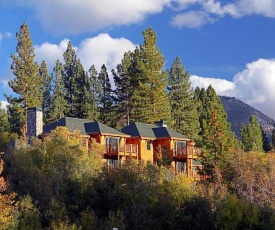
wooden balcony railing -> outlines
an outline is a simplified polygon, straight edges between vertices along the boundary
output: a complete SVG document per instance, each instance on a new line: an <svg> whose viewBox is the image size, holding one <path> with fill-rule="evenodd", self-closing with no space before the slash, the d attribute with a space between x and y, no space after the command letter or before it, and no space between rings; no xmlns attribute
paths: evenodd
<svg viewBox="0 0 275 230"><path fill-rule="evenodd" d="M119 155L117 154L122 153L127 154L125 153L132 154L137 154L138 152L138 146L135 144L127 144L123 145L115 144L109 144L105 146L105 152L106 154L115 155Z"/></svg>
<svg viewBox="0 0 275 230"><path fill-rule="evenodd" d="M178 157L182 156L186 156L190 155L193 156L197 156L199 155L201 150L200 148L192 147L187 147L183 148L180 148L174 149L173 154L174 157L178 156Z"/></svg>

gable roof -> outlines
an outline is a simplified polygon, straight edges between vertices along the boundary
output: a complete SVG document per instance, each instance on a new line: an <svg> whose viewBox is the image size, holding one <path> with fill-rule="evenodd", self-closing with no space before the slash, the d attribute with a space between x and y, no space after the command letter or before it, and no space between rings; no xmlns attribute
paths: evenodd
<svg viewBox="0 0 275 230"><path fill-rule="evenodd" d="M153 131L157 139L158 138L164 138L169 137L173 139L182 139L189 140L191 139L186 136L181 134L169 128L165 127L155 127L157 128L152 128Z"/></svg>
<svg viewBox="0 0 275 230"><path fill-rule="evenodd" d="M48 125L43 127L43 133L41 134L47 134L58 127L58 126L62 126L68 128L69 132L72 132L79 129L82 134L86 134L86 133L84 125L85 123L92 122L91 120L87 119L83 119L68 117L64 117Z"/></svg>
<svg viewBox="0 0 275 230"><path fill-rule="evenodd" d="M85 128L86 135L87 134L105 134L113 136L123 136L128 137L130 136L117 130L101 123L94 121L96 122L92 122L86 123L84 124Z"/></svg>
<svg viewBox="0 0 275 230"><path fill-rule="evenodd" d="M92 121L88 119L82 119L69 117L65 117L58 120L48 125L43 128L43 133L41 134L48 134L59 126L62 126L68 128L69 132L74 132L72 131L78 130L83 134L105 134L113 136L124 136L128 137L129 136L117 130L107 126L101 123L96 121Z"/></svg>
<svg viewBox="0 0 275 230"><path fill-rule="evenodd" d="M152 128L156 128L158 127L154 125L141 123L137 122L134 122L129 125L121 129L120 131L124 133L132 136L133 137L138 137L152 139L156 139L156 137L154 133Z"/></svg>

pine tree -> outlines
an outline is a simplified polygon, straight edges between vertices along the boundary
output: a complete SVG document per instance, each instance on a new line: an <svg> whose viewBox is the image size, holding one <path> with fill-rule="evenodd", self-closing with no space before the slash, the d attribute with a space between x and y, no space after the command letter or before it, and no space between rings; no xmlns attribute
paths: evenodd
<svg viewBox="0 0 275 230"><path fill-rule="evenodd" d="M51 97L51 86L52 76L48 74L47 66L45 61L42 61L41 65L39 69L39 73L42 79L42 86L43 97L42 104L43 120L45 125L48 125L49 123L50 115Z"/></svg>
<svg viewBox="0 0 275 230"><path fill-rule="evenodd" d="M110 82L106 66L103 63L103 67L102 65L101 70L98 76L98 81L100 85L101 89L101 91L99 97L99 103L100 117L100 121L105 124L109 126L114 127L115 125L114 117L113 108L113 102L112 91Z"/></svg>
<svg viewBox="0 0 275 230"><path fill-rule="evenodd" d="M92 65L88 72L88 75L86 81L85 80L86 88L87 102L85 103L87 106L87 118L89 119L98 120L99 118L99 96L102 90L100 86L100 83L97 81L98 77L97 71L94 65Z"/></svg>
<svg viewBox="0 0 275 230"><path fill-rule="evenodd" d="M118 129L130 124L130 111L131 89L131 85L129 73L129 68L131 64L131 58L132 54L129 50L129 52L125 53L121 64L117 65L116 72L113 68L112 72L114 80L115 85L116 87L114 91L115 109L116 113L118 122Z"/></svg>
<svg viewBox="0 0 275 230"><path fill-rule="evenodd" d="M133 58L130 69L132 90L131 97L131 102L130 121L138 121L148 123L153 123L162 119L166 120L170 123L170 106L167 93L166 94L167 80L167 72L163 70L165 60L156 43L156 33L150 28L143 31L144 43L140 47L136 49L133 55Z"/></svg>
<svg viewBox="0 0 275 230"><path fill-rule="evenodd" d="M13 130L22 135L26 135L27 128L26 119L26 113L28 108L35 107L41 107L42 99L42 80L39 74L39 65L34 60L35 56L29 29L25 21L21 26L19 31L16 35L18 42L16 49L17 55L11 54L12 61L11 68L15 76L14 80L10 80L8 83L11 88L18 96L18 97L9 96L5 95L5 96L10 104L9 109L14 110L9 112L10 115L14 114L15 109L20 115L17 119L23 118L23 123L19 120L15 123L16 117L11 117L10 121L14 122L14 125L20 125L20 127L14 127Z"/></svg>
<svg viewBox="0 0 275 230"><path fill-rule="evenodd" d="M63 67L63 71L62 73L65 89L66 87L66 96L65 98L67 103L68 109L65 114L67 116L73 117L75 116L74 105L75 101L76 79L76 74L77 58L71 42L69 40L67 47L67 48L63 55L65 63Z"/></svg>
<svg viewBox="0 0 275 230"><path fill-rule="evenodd" d="M77 59L76 64L75 74L74 85L74 90L72 104L72 112L74 112L70 115L77 118L86 118L87 111L84 110L84 106L83 106L86 100L86 96L89 96L84 93L88 93L85 90L86 85L85 84L85 77L86 77L84 69L81 63L80 59Z"/></svg>
<svg viewBox="0 0 275 230"><path fill-rule="evenodd" d="M243 146L245 152L253 151L258 152L263 152L263 147L262 134L260 126L255 116L253 115L252 115L248 124L247 125L243 124L240 133Z"/></svg>
<svg viewBox="0 0 275 230"><path fill-rule="evenodd" d="M202 144L201 142L203 162L209 166L212 167L220 162L222 162L225 156L230 153L230 151L234 146L236 142L235 136L231 130L230 125L227 121L227 115L220 100L212 86L209 86L206 91L202 90L200 98L202 105L202 110L200 116L201 130Z"/></svg>
<svg viewBox="0 0 275 230"><path fill-rule="evenodd" d="M54 70L54 86L52 98L52 102L50 107L49 122L53 122L64 117L67 112L67 101L65 100L66 94L67 96L66 90L63 79L62 78L62 73L63 69L62 64L58 59L56 63Z"/></svg>
<svg viewBox="0 0 275 230"><path fill-rule="evenodd" d="M197 139L198 137L200 126L198 113L197 109L198 107L198 103L195 99L194 91L191 86L191 82L189 81L190 77L189 72L184 72L184 68L179 57L177 57L173 63L169 72L168 79L168 88L167 86L168 91L169 99L171 107L171 126L174 130L186 135L192 138Z"/></svg>

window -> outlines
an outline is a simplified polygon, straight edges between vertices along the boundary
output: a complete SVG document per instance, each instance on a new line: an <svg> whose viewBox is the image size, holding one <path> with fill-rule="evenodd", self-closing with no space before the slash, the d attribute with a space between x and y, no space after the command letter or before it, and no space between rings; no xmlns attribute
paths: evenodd
<svg viewBox="0 0 275 230"><path fill-rule="evenodd" d="M147 143L147 150L151 150L151 141L148 140Z"/></svg>
<svg viewBox="0 0 275 230"><path fill-rule="evenodd" d="M181 155L185 154L185 142L179 141L178 141L174 143L174 155Z"/></svg>
<svg viewBox="0 0 275 230"><path fill-rule="evenodd" d="M184 162L177 162L177 171L180 172L184 172L185 174L186 170L186 163Z"/></svg>
<svg viewBox="0 0 275 230"><path fill-rule="evenodd" d="M107 152L116 152L118 151L119 139L120 138L108 137L106 139L106 144Z"/></svg>

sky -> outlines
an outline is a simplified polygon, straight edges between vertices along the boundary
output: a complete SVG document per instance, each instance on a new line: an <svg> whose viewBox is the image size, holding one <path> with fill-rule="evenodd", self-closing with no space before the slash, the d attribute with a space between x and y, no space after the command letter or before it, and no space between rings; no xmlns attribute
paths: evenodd
<svg viewBox="0 0 275 230"><path fill-rule="evenodd" d="M186 71L190 71L192 87L202 87L206 88L211 84L219 95L235 97L252 106L275 120L275 68L275 0L141 0L39 0L0 0L0 99L3 108L6 104L4 94L11 95L12 91L7 82L15 77L10 68L12 61L10 55L16 53L17 40L16 35L24 21L28 25L35 50L36 60L39 64L45 59L50 74L56 61L59 58L63 63L63 54L67 47L70 40L86 71L94 64L98 72L104 63L109 71L121 62L124 53L143 43L142 31L150 27L157 33L157 44L165 59L164 69L170 69L175 58L179 56Z"/></svg>

